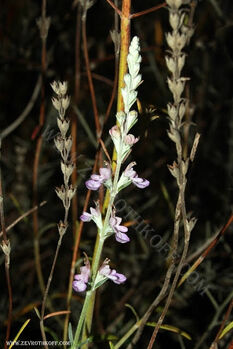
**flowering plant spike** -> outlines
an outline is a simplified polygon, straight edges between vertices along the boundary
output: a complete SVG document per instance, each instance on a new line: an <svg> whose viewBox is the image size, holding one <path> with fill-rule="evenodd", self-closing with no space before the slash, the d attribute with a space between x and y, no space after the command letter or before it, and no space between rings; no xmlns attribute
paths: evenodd
<svg viewBox="0 0 233 349"><path fill-rule="evenodd" d="M117 216L114 206L114 202L118 193L132 183L138 188L143 189L149 186L150 182L146 179L140 178L134 169L136 163L132 162L122 170L122 166L131 152L133 145L140 140L129 132L138 120L138 113L134 110L130 110L137 98L137 87L141 84L142 80L141 74L139 74L141 59L139 41L138 37L134 37L131 42L127 59L128 67L128 72L124 78L125 86L121 89L124 105L124 111L117 113L116 118L117 124L112 126L109 132L117 154L116 165L115 171L113 171L111 163L106 163L106 166L99 169L99 174L92 174L85 184L89 190L98 191L103 184L109 191L110 197L105 217L102 216L97 202L95 208L91 207L89 212L83 212L80 218L83 222L88 222L93 221L97 226L99 237L97 241L96 252L93 257L92 262L92 266L85 261L85 266L80 267L80 273L75 275L73 283L73 289L77 292L87 291L82 311L75 335L73 349L80 338L82 326L85 325L88 303L91 302L93 310L95 297L93 292L108 280L112 280L116 284L123 284L126 280L126 276L109 267L110 260L106 259L100 267L101 256L105 240L113 235L116 241L122 244L129 242L131 238L126 234L129 229L122 224L122 218Z"/></svg>
<svg viewBox="0 0 233 349"><path fill-rule="evenodd" d="M115 235L115 240L120 243L128 243L130 239L127 234L128 228L121 224L123 219L117 216L113 205L117 194L123 189L132 183L137 187L141 189L146 188L151 183L146 179L140 178L134 169L135 162L131 162L120 174L122 165L131 151L132 146L140 139L129 132L138 120L138 115L135 110L129 111L136 101L137 93L136 89L142 83L142 78L139 72L141 59L140 52L139 40L136 36L132 39L127 60L128 64L128 73L124 76L125 86L122 90L122 94L124 103L124 112L117 113L116 117L118 124L112 127L109 132L117 153L117 164L115 174L113 175L111 164L107 163L107 166L99 169L99 174L92 174L90 178L84 183L89 190L98 191L102 184L109 189L111 197L106 215L103 219L97 202L95 208L91 207L89 212L84 212L79 218L84 222L88 222L92 221L96 224L101 241L103 241L112 235ZM91 289L96 289L101 284L103 280L111 279L117 284L124 282L127 278L122 274L118 274L115 270L111 270L108 264L110 260L106 260L96 275L91 275ZM80 267L80 274L76 274L73 284L74 291L80 292L85 291L87 287L87 283L91 273L90 268L86 266Z"/></svg>

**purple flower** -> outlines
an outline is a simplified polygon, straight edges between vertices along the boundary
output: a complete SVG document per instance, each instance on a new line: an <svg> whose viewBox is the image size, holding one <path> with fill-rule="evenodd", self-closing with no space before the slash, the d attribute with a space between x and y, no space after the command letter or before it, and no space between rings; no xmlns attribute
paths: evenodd
<svg viewBox="0 0 233 349"><path fill-rule="evenodd" d="M88 258L86 257L84 262L85 264L85 266L80 267L80 274L76 274L74 277L74 280L72 284L73 288L76 292L82 292L86 290L89 277L90 277L90 264Z"/></svg>
<svg viewBox="0 0 233 349"><path fill-rule="evenodd" d="M111 178L111 171L110 167L105 167L107 168L100 168L99 172L100 174L101 175L97 175L95 174L91 175L90 179L85 182L87 188L91 190L98 190L102 184Z"/></svg>
<svg viewBox="0 0 233 349"><path fill-rule="evenodd" d="M129 164L124 172L124 175L129 178L132 182L134 184L139 188L142 189L146 188L150 183L147 179L141 178L139 178L137 173L133 169L133 165L136 163L133 163Z"/></svg>
<svg viewBox="0 0 233 349"><path fill-rule="evenodd" d="M92 219L95 222L99 229L102 229L102 218L101 213L100 211L98 202L96 202L96 208L94 208L90 207L90 213L86 212L82 212L84 213L80 216L81 221L86 222L90 222Z"/></svg>
<svg viewBox="0 0 233 349"><path fill-rule="evenodd" d="M100 266L99 273L102 275L108 278L114 282L114 283L119 284L123 283L125 282L127 278L123 274L117 273L115 269L111 270L108 264L107 265L105 261L101 267Z"/></svg>
<svg viewBox="0 0 233 349"><path fill-rule="evenodd" d="M120 225L122 218L118 217L117 218L114 214L110 219L110 225L114 231L115 232L115 236L116 240L117 241L121 243L126 243L130 241L130 240L127 234L124 233L128 231L128 228L124 226Z"/></svg>
<svg viewBox="0 0 233 349"><path fill-rule="evenodd" d="M93 218L94 217L98 217L100 215L100 211L99 211L98 207L95 209L91 207L90 208L90 212L92 213L84 212L83 213L80 217L80 219L84 222L90 222Z"/></svg>

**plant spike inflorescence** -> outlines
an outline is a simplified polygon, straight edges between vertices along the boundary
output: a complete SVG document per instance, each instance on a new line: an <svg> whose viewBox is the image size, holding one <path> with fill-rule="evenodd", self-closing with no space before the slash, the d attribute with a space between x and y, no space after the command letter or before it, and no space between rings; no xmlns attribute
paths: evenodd
<svg viewBox="0 0 233 349"><path fill-rule="evenodd" d="M110 191L110 199L105 217L103 218L97 201L95 208L90 207L90 213L84 211L80 218L84 222L89 222L92 220L96 225L98 229L99 239L99 244L96 255L93 259L91 267L87 257L84 258L85 266L80 268L80 273L75 275L73 283L74 291L81 292L88 289L76 333L72 349L78 344L85 319L86 310L90 299L90 294L110 278L114 283L120 284L126 281L126 277L122 274L116 272L116 270L111 270L109 264L110 260L106 258L100 267L100 260L104 241L112 235L114 235L117 242L122 243L126 243L131 240L126 233L129 229L121 224L122 218L117 216L114 207L114 202L118 193L132 183L140 189L144 189L151 183L146 179L140 178L134 169L135 162L131 162L122 172L121 169L122 165L130 154L133 146L139 139L129 132L138 120L138 115L136 111L130 109L136 101L137 95L137 87L141 84L142 80L141 74L139 74L141 58L139 51L140 51L139 41L138 37L134 37L131 42L127 59L128 67L128 72L124 78L125 86L122 90L122 95L124 103L124 111L118 112L116 116L117 124L112 127L109 132L117 153L116 168L114 173L111 163L107 163L106 167L100 168L99 174L93 174L85 183L88 189L96 191L103 185Z"/></svg>

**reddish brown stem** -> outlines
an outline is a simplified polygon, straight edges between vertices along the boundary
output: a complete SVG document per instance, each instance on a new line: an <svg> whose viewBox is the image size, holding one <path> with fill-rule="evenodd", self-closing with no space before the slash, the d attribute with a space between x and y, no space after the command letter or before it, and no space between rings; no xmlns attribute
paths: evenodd
<svg viewBox="0 0 233 349"><path fill-rule="evenodd" d="M78 4L77 9L76 31L75 48L75 79L74 98L74 102L76 106L79 100L80 86L80 44L81 32L80 28L81 22L81 14L80 7ZM72 143L71 156L73 161L76 167L77 161L76 162L77 154L77 117L73 112L72 119L71 133L72 139ZM76 226L78 218L78 205L77 190L72 202L72 224L73 236L75 237L77 227ZM71 179L73 187L75 187L77 182L77 170L74 170L72 174Z"/></svg>
<svg viewBox="0 0 233 349"><path fill-rule="evenodd" d="M124 109L124 105L121 90L124 86L124 75L126 74L127 70L127 59L128 51L130 36L130 16L131 4L131 0L123 0L122 7L121 29L121 41L120 58L119 67L118 88L118 98L117 111L123 111Z"/></svg>
<svg viewBox="0 0 233 349"><path fill-rule="evenodd" d="M86 17L87 13L86 9L83 10L82 23L82 29L83 49L88 79L89 86L91 97L93 110L94 114L95 123L96 129L97 137L98 139L101 134L101 129L98 112L97 106L96 99L93 82L90 66L87 43L86 24Z"/></svg>
<svg viewBox="0 0 233 349"><path fill-rule="evenodd" d="M153 7L146 10L141 11L130 15L130 17L131 19L142 16L155 11L166 6L167 5L165 1L164 3L161 4Z"/></svg>
<svg viewBox="0 0 233 349"><path fill-rule="evenodd" d="M118 10L118 8L111 0L107 0L108 4L109 3L119 16L122 16L122 10L121 12L119 8Z"/></svg>
<svg viewBox="0 0 233 349"><path fill-rule="evenodd" d="M39 26L41 37L42 44L41 59L41 72L42 76L41 91L41 100L39 120L39 130L43 127L45 119L45 81L47 52L46 51L46 45L47 31L46 27L48 23L46 23L47 18L46 17L46 0L42 0L42 4L41 13L42 11L41 20ZM33 221L34 243L34 248L36 267L37 275L42 293L44 293L45 287L40 260L40 253L38 232L39 228L38 217L38 212L34 210L33 215ZM33 206L36 206L38 201L38 174L39 162L42 144L42 135L40 135L37 140L33 168Z"/></svg>
<svg viewBox="0 0 233 349"><path fill-rule="evenodd" d="M213 343L212 342L211 349L213 346L213 349L215 344L216 346L219 340L219 338L222 332L229 317L233 308L233 298L229 304L228 308L225 315L218 332Z"/></svg>

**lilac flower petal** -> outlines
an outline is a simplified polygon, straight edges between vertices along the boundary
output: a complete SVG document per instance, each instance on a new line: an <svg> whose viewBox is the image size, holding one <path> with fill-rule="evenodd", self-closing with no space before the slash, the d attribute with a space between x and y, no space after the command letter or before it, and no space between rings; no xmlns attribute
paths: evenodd
<svg viewBox="0 0 233 349"><path fill-rule="evenodd" d="M87 181L86 180L85 184L88 189L93 190L98 190L100 188L101 184L102 183L91 179Z"/></svg>
<svg viewBox="0 0 233 349"><path fill-rule="evenodd" d="M80 217L80 219L84 222L90 222L92 218L92 215L90 213L84 212L83 213Z"/></svg>
<svg viewBox="0 0 233 349"><path fill-rule="evenodd" d="M120 284L126 281L127 277L126 279L125 275L115 272L117 271L113 269L111 272L111 275L109 275L109 279L111 279L114 283L119 284Z"/></svg>
<svg viewBox="0 0 233 349"><path fill-rule="evenodd" d="M100 175L92 174L91 177L92 180L96 181L101 182L101 176Z"/></svg>
<svg viewBox="0 0 233 349"><path fill-rule="evenodd" d="M81 273L80 276L81 276L80 280L85 281L83 282L87 283L90 275L90 267L88 266L84 266L80 268Z"/></svg>
<svg viewBox="0 0 233 349"><path fill-rule="evenodd" d="M108 180L111 176L111 169L107 167L103 168L100 168L99 170L100 174L104 180Z"/></svg>
<svg viewBox="0 0 233 349"><path fill-rule="evenodd" d="M150 183L147 179L137 178L133 178L132 180L135 185L139 188L143 189L147 187L147 185L148 187Z"/></svg>
<svg viewBox="0 0 233 349"><path fill-rule="evenodd" d="M128 230L128 228L124 226L119 225L119 226L116 227L117 231L120 232L127 232Z"/></svg>
<svg viewBox="0 0 233 349"><path fill-rule="evenodd" d="M136 170L135 172L132 167L131 169L127 170L124 171L124 175L127 177L131 178L131 179L137 176Z"/></svg>
<svg viewBox="0 0 233 349"><path fill-rule="evenodd" d="M99 272L101 275L108 277L109 274L111 274L111 270L109 266L110 265L106 265L102 264L104 265L100 267Z"/></svg>
<svg viewBox="0 0 233 349"><path fill-rule="evenodd" d="M121 232L117 232L115 236L116 241L120 243L126 243L130 241L130 238L128 237L129 236Z"/></svg>
<svg viewBox="0 0 233 349"><path fill-rule="evenodd" d="M90 207L90 209L91 215L96 217L100 215L100 211L97 210L97 209Z"/></svg>
<svg viewBox="0 0 233 349"><path fill-rule="evenodd" d="M82 280L82 278L81 274L76 274L74 277L74 279L78 281L81 280Z"/></svg>
<svg viewBox="0 0 233 349"><path fill-rule="evenodd" d="M127 279L125 276L125 275L118 273L115 275L117 276L117 280L113 281L114 283L119 284L124 283Z"/></svg>
<svg viewBox="0 0 233 349"><path fill-rule="evenodd" d="M86 283L85 283L82 281L73 281L72 285L74 290L77 292L81 292L85 291L87 287Z"/></svg>

